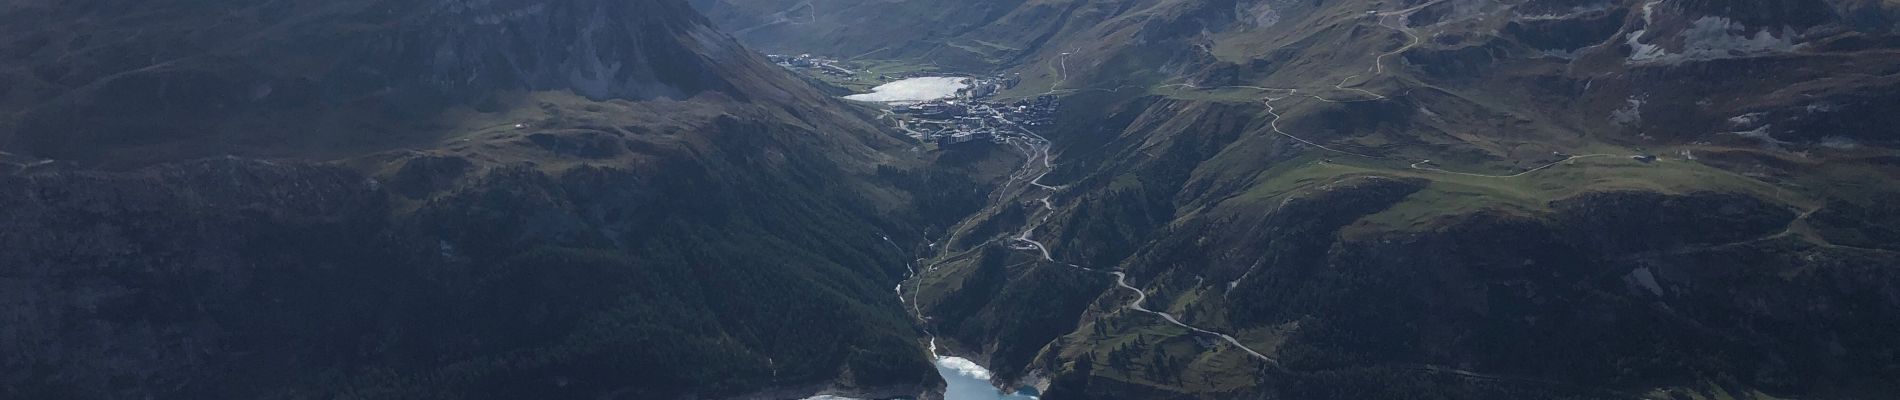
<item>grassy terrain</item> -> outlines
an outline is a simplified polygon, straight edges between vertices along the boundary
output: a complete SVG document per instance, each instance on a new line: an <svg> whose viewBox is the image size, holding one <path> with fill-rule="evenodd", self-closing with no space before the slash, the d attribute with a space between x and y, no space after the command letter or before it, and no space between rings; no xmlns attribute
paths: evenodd
<svg viewBox="0 0 1900 400"><path fill-rule="evenodd" d="M1388 210L1366 217L1358 228L1366 230L1406 230L1426 228L1436 218L1487 210L1532 214L1548 211L1550 202L1590 191L1617 190L1642 190L1676 194L1699 191L1726 191L1746 193L1805 208L1816 205L1811 197L1688 160L1667 159L1647 164L1622 155L1574 159L1549 168L1514 177L1481 177L1415 169L1389 162L1336 159L1329 162L1310 155L1258 174L1252 188L1232 198L1247 204L1268 204L1289 195L1355 176L1381 176L1401 178L1422 178L1432 181L1428 187Z"/></svg>
<svg viewBox="0 0 1900 400"><path fill-rule="evenodd" d="M1233 103L1258 103L1266 96L1274 93L1257 89L1245 88L1198 88L1181 85L1158 85L1149 89L1151 94L1168 97L1173 99Z"/></svg>

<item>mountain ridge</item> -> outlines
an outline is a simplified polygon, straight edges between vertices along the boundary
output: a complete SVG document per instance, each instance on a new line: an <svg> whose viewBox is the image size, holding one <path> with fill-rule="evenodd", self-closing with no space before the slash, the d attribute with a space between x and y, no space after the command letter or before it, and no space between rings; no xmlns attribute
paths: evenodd
<svg viewBox="0 0 1900 400"><path fill-rule="evenodd" d="M19 398L736 398L816 395L928 396L943 385L888 288L902 276L905 258L879 237L909 238L919 196L893 183L916 179L915 166L889 154L905 145L861 109L825 95L712 29L682 1L465 1L13 2L0 9L2 29L0 74L7 75L0 147L9 174L0 178L0 264L8 289L0 301L6 332L0 393Z"/></svg>

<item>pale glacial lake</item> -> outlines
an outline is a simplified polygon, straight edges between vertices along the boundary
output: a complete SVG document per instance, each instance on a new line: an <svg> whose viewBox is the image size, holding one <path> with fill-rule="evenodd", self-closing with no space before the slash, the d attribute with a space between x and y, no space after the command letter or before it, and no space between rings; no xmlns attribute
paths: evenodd
<svg viewBox="0 0 1900 400"><path fill-rule="evenodd" d="M947 383L945 400L1033 400L1038 398L1028 393L1007 394L1000 393L989 383L990 371L969 360L958 357L940 357L936 362L937 369Z"/></svg>
<svg viewBox="0 0 1900 400"><path fill-rule="evenodd" d="M890 103L911 103L945 99L955 97L958 91L969 86L969 78L951 77L917 77L897 81L874 87L872 93L857 94L844 97L845 99L858 101Z"/></svg>
<svg viewBox="0 0 1900 400"><path fill-rule="evenodd" d="M992 372L969 360L958 357L939 357L935 362L936 369L947 383L945 400L1037 400L1038 397L1030 393L1002 394L988 383ZM834 396L816 396L804 400L859 400Z"/></svg>

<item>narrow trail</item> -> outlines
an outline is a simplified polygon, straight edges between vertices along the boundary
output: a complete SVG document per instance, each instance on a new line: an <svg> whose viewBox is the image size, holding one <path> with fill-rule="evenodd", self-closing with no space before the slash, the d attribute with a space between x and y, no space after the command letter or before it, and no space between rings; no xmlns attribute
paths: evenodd
<svg viewBox="0 0 1900 400"><path fill-rule="evenodd" d="M1407 26L1405 20L1415 13L1425 8L1444 2L1446 0L1436 0L1405 9L1374 13L1378 17L1376 24L1382 27L1393 29L1407 36L1409 40L1407 44L1397 49L1377 55L1372 67L1367 70L1373 77L1384 74L1384 60L1389 57L1400 54L1423 44L1422 38L1416 34L1414 29ZM1347 87L1346 83L1360 75L1354 75L1346 78L1333 87L1343 90L1355 90L1376 96L1376 93ZM1386 25L1385 21L1391 17L1396 17L1399 22L1396 26Z"/></svg>
<svg viewBox="0 0 1900 400"><path fill-rule="evenodd" d="M1385 160L1390 158L1332 148L1300 137L1284 131L1279 124L1283 117L1273 105L1273 101L1283 100L1287 97L1283 97L1277 98L1269 97L1264 100L1264 104L1268 113L1273 117L1269 122L1269 126L1275 133L1313 147L1336 153L1364 158L1378 160Z"/></svg>
<svg viewBox="0 0 1900 400"><path fill-rule="evenodd" d="M1122 308L1157 316L1173 325L1201 334L1217 337L1252 357L1277 368L1282 368L1278 360L1266 355L1247 346L1231 335L1213 331L1185 323L1170 313L1152 310L1145 307L1146 295L1145 291L1128 283L1127 273L1119 271L1106 271L1094 269L1071 263L1065 263L1055 260L1045 245L1030 238L1033 228L1013 239L1027 245L1018 249L1028 250L1033 249L1040 253L1044 261L1055 263L1087 272L1114 276L1118 287L1132 292L1136 295L1135 299L1122 306Z"/></svg>
<svg viewBox="0 0 1900 400"><path fill-rule="evenodd" d="M1526 170L1515 174L1505 175L1495 175L1471 173L1449 171L1424 165L1431 162L1428 160L1417 162L1410 165L1412 169L1465 176L1485 178L1516 178L1547 169L1576 160L1582 159L1604 157L1612 157L1618 155L1608 154L1590 154L1588 155L1581 155L1571 156L1564 159Z"/></svg>

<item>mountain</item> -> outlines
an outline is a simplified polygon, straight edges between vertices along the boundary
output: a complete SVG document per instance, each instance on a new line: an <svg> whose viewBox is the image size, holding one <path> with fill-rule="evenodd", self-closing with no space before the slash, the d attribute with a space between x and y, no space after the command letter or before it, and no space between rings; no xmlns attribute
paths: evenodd
<svg viewBox="0 0 1900 400"><path fill-rule="evenodd" d="M0 4L0 159L9 174L0 177L0 398L798 398L822 392L858 396L928 396L942 386L908 316L892 294L909 258L890 241L917 241L914 226L931 223L916 209L943 194L913 192L929 174L900 152L910 145L871 120L871 111L834 100L723 35L681 1L392 1L26 0Z"/></svg>
<svg viewBox="0 0 1900 400"><path fill-rule="evenodd" d="M998 189L987 208L953 229L914 286L919 307L947 347L993 368L998 385L1037 384L1048 398L1869 398L1894 392L1899 344L1885 333L1900 322L1900 248L1892 247L1897 146L1886 111L1896 106L1900 3L1844 0L1596 0L1276 1L1272 0L980 1L971 2L707 0L698 3L718 25L763 48L960 71L1020 74L1024 83L1005 96L1059 95L1063 105L1047 151L1030 148L1023 180Z"/></svg>
<svg viewBox="0 0 1900 400"><path fill-rule="evenodd" d="M1878 398L1900 390L1900 273L1895 120L1900 4L1879 0L573 0L11 0L0 8L0 216L0 398L600 398L643 399L938 398L946 386L929 357L957 355L987 366L997 387L1034 386L1044 399L1537 399ZM986 142L927 144L884 124L895 114L835 99L825 77L798 77L751 50L826 55L877 74L933 71L1021 78L1000 96L1060 105L1053 122Z"/></svg>

